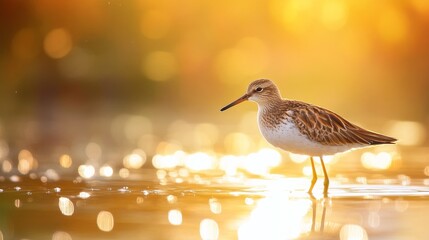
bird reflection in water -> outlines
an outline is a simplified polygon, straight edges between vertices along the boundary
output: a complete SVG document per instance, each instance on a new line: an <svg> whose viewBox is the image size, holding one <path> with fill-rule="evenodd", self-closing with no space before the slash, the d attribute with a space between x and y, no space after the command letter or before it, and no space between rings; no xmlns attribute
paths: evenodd
<svg viewBox="0 0 429 240"><path fill-rule="evenodd" d="M318 236L319 234L323 235L324 231L326 214L326 201L330 200L327 198L323 198L320 203L322 207L322 214L320 220L319 229L317 232L316 227L318 202L318 198L317 200L311 193L310 198L311 202L312 200L312 219L310 236L313 238Z"/></svg>

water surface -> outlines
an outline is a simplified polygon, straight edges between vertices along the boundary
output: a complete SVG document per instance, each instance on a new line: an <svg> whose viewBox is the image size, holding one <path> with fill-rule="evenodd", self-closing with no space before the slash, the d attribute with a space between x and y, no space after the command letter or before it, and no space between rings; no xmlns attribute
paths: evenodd
<svg viewBox="0 0 429 240"><path fill-rule="evenodd" d="M42 183L40 180L22 179L18 182L7 180L2 181L0 193L0 235L4 239L198 239L425 239L428 235L425 219L429 214L429 188L423 180L411 180L406 184L400 179L371 179L364 183L357 183L346 178L332 179L329 197L324 199L321 194L322 182L318 182L313 199L305 191L310 180L305 178L289 178L278 176L271 179L248 178L243 179L220 177L193 177L180 183L169 180L159 181L154 171L149 170L134 180L89 180L73 179Z"/></svg>

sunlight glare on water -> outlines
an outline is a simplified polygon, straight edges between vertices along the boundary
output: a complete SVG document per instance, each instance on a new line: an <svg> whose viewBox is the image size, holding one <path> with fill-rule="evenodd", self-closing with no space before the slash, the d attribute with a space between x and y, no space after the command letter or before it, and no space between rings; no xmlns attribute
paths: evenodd
<svg viewBox="0 0 429 240"><path fill-rule="evenodd" d="M237 171L237 170L240 166L240 164L243 160L244 156L225 155L225 156L220 157L219 162L219 168L224 171L227 176L232 176L236 175Z"/></svg>
<svg viewBox="0 0 429 240"><path fill-rule="evenodd" d="M187 168L193 171L199 171L213 169L215 166L216 162L215 157L203 152L199 152L191 154L190 154L185 157L184 163Z"/></svg>
<svg viewBox="0 0 429 240"><path fill-rule="evenodd" d="M152 159L152 163L155 168L160 169L171 169L181 165L183 161L183 159L186 154L182 151L177 151L172 155L165 155L159 154L155 155Z"/></svg>
<svg viewBox="0 0 429 240"><path fill-rule="evenodd" d="M288 195L277 192L277 193L257 201L256 207L252 211L249 218L243 221L238 230L238 239L242 240L259 239L293 239L299 237L302 233L307 231L309 228L306 223L303 222L305 216L309 210L311 205L311 201L304 199L290 200Z"/></svg>
<svg viewBox="0 0 429 240"><path fill-rule="evenodd" d="M244 169L253 174L259 175L263 175L268 174L271 169L272 168L278 166L281 162L281 155L275 150L267 148L264 148L255 153L252 153L246 156L246 159L243 160L242 163Z"/></svg>
<svg viewBox="0 0 429 240"><path fill-rule="evenodd" d="M173 170L178 167L185 167L178 170L182 177L187 177L190 173L187 171L193 172L197 172L215 170L223 170L226 175L233 176L237 174L239 169L244 170L252 174L264 176L268 174L274 168L280 165L282 161L282 156L277 150L270 148L262 148L257 151L246 155L221 155L208 152L197 152L188 154L183 151L177 151L172 154L165 154L167 155L158 154L153 157L152 162L155 168L169 170L168 175L175 174ZM159 179L164 179L166 172L158 172L157 174Z"/></svg>
<svg viewBox="0 0 429 240"><path fill-rule="evenodd" d="M248 197L246 197L244 202L245 202L246 205L253 205L255 202L256 201L252 198Z"/></svg>

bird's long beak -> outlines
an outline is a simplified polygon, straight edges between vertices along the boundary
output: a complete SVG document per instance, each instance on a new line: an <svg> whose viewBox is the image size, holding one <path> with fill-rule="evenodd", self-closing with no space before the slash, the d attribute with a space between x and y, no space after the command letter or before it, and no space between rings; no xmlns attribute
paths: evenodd
<svg viewBox="0 0 429 240"><path fill-rule="evenodd" d="M247 99L251 96L250 95L246 93L247 94L245 94L241 97L227 105L220 110L220 111L224 111L235 105L236 105L244 101L249 100Z"/></svg>

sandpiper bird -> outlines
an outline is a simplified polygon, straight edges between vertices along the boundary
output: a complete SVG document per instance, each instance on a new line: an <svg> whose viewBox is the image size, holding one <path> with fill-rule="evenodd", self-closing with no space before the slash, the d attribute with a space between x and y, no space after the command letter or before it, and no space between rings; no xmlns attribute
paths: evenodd
<svg viewBox="0 0 429 240"><path fill-rule="evenodd" d="M258 105L258 124L260 131L266 140L274 146L293 153L307 155L311 156L311 164L313 177L308 191L310 195L317 180L313 157L319 155L324 175L324 195L327 196L329 184L329 179L322 156L331 155L356 148L360 148L372 145L387 144L391 144L398 140L394 138L390 137L366 130L351 123L337 114L321 107L298 101L282 99L279 90L273 82L267 79L260 79L254 81L249 85L246 93L241 97L221 109L223 111L246 100L255 101Z"/></svg>

